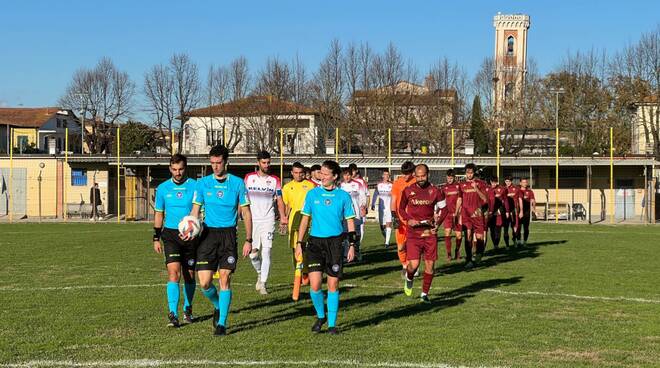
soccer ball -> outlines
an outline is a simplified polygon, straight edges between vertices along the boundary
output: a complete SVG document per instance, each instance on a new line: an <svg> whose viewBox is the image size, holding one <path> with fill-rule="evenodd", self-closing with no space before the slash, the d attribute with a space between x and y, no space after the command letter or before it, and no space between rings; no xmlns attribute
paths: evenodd
<svg viewBox="0 0 660 368"><path fill-rule="evenodd" d="M201 225L199 221L196 217L190 216L185 216L181 221L178 226L179 233L182 237L186 237L192 239L198 236L201 230Z"/></svg>

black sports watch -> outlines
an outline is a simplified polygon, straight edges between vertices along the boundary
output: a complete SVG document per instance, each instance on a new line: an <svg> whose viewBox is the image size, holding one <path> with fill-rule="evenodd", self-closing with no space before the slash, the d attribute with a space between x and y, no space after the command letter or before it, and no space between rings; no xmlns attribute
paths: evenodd
<svg viewBox="0 0 660 368"><path fill-rule="evenodd" d="M251 238L246 238L245 241L249 243L252 243L253 241L253 239Z"/></svg>

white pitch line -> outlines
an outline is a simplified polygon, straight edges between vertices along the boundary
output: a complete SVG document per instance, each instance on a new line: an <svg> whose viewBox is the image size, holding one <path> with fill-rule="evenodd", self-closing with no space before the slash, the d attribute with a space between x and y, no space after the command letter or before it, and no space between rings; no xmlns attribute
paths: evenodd
<svg viewBox="0 0 660 368"><path fill-rule="evenodd" d="M649 299L639 298L634 298L618 296L614 297L598 296L590 296L570 294L556 293L549 293L534 291L510 291L495 289L485 289L482 291L493 293L512 295L527 295L544 296L561 297L579 299L590 300L613 301L626 301L644 303L660 304L660 300Z"/></svg>
<svg viewBox="0 0 660 368"><path fill-rule="evenodd" d="M416 368L469 368L466 366L457 366L440 363L371 362L364 362L353 360L316 360L310 361L276 360L255 361L235 360L220 361L212 360L162 360L143 359L139 360L92 361L85 362L48 360L36 360L18 363L0 364L0 367L15 368L49 367L54 366L81 367L151 367L174 366L314 366L329 365L336 366L381 367L386 368L393 367ZM496 367L477 366L481 368L498 368Z"/></svg>
<svg viewBox="0 0 660 368"><path fill-rule="evenodd" d="M556 297L576 299L604 301L620 301L653 304L660 304L660 300L634 297L612 296L594 296L559 293L551 293L535 291L512 291L491 288L478 291L482 292L520 296ZM125 285L77 285L71 286L49 287L22 288L18 287L6 286L0 287L0 292L51 291L63 291L93 289L105 289L138 288L163 287L166 284L129 284ZM367 286L347 283L341 285L350 288L396 290L402 288L398 286L379 285ZM234 283L231 285L242 286L251 286L254 284L248 283ZM432 287L436 290L451 290L451 288L445 287ZM289 284L272 284L273 287L289 286Z"/></svg>

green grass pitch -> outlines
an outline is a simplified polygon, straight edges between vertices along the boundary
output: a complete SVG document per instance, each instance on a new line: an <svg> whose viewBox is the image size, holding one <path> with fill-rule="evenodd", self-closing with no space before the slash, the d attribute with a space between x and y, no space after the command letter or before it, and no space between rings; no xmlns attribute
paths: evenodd
<svg viewBox="0 0 660 368"><path fill-rule="evenodd" d="M293 272L285 237L278 236L274 246L269 296L260 296L254 289L255 275L249 261L241 258L234 279L234 297L229 319L229 336L213 338L210 320L211 306L198 289L193 308L202 321L176 329L166 328L165 270L162 256L152 252L150 224L0 224L2 260L0 275L1 326L0 331L0 367L73 365L82 366L258 366L482 367L660 367L660 227L563 225L533 223L529 247L516 252L494 254L489 250L480 268L466 273L460 265L439 261L431 293L433 304L424 306L417 299L422 280L415 280L415 298L404 297L396 251L383 249L377 225L368 224L364 243L365 263L345 268L338 324L342 331L341 336L314 335L309 331L315 316L305 286L299 302L291 302L290 289ZM440 243L439 255L444 254L444 245Z"/></svg>

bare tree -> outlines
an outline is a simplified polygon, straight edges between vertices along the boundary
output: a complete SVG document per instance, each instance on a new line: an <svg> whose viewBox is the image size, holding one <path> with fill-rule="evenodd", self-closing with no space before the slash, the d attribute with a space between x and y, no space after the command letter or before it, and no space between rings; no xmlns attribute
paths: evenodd
<svg viewBox="0 0 660 368"><path fill-rule="evenodd" d="M187 113L198 106L200 95L200 83L197 66L190 58L187 54L175 54L171 57L169 67L174 85L174 99L180 123L178 134L178 151L181 152L182 146L182 140L183 128L187 119Z"/></svg>
<svg viewBox="0 0 660 368"><path fill-rule="evenodd" d="M616 95L616 108L628 114L638 124L642 126L643 134L648 145L652 146L655 157L660 159L660 25L653 31L643 34L638 42L627 47L613 58L610 65L611 71L610 82Z"/></svg>
<svg viewBox="0 0 660 368"><path fill-rule="evenodd" d="M319 113L319 121L318 128L322 135L319 139L320 144L317 144L317 153L321 153L321 149L330 137L334 135L333 128L340 127L340 123L344 114L344 95L346 87L345 83L344 72L342 65L342 48L338 40L334 40L331 44L328 52L320 64L311 84L313 106ZM334 137L336 140L340 137Z"/></svg>
<svg viewBox="0 0 660 368"><path fill-rule="evenodd" d="M166 137L170 136L173 129L173 125L177 115L174 98L174 83L166 66L162 65L155 65L144 75L144 92L147 102L147 110L152 115L153 123L160 132L161 142L166 142ZM173 143L171 141L167 149L172 152Z"/></svg>
<svg viewBox="0 0 660 368"><path fill-rule="evenodd" d="M91 134L85 134L85 140L91 153L108 153L111 148L115 124L121 119L128 118L132 109L135 90L135 85L129 78L128 73L118 70L110 58L103 57L93 69L81 68L76 71L65 93L59 100L60 105L81 111L85 118L87 126L91 126Z"/></svg>

